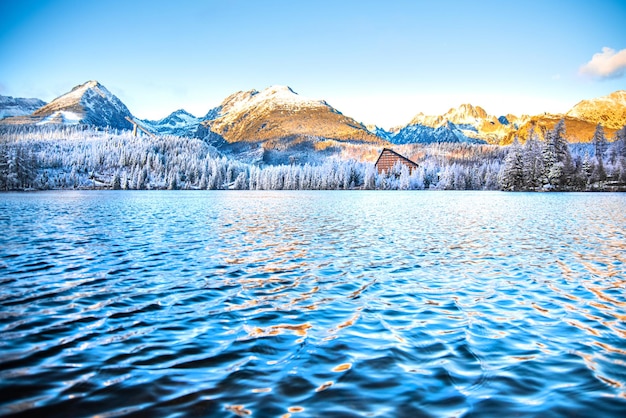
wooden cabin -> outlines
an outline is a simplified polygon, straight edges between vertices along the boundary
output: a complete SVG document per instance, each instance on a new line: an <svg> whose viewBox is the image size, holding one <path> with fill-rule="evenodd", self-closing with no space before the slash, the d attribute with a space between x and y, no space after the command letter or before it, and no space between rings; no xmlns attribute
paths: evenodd
<svg viewBox="0 0 626 418"><path fill-rule="evenodd" d="M389 173L395 164L399 162L409 168L409 172L412 173L418 166L418 164L399 154L392 150L387 148L383 148L375 164L375 167L380 175L383 171Z"/></svg>

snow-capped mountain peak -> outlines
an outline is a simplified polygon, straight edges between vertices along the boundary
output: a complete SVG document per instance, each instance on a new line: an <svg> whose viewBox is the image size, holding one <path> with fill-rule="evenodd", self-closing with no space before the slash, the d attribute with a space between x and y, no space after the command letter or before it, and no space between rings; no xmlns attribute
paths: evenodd
<svg viewBox="0 0 626 418"><path fill-rule="evenodd" d="M183 109L180 109L175 111L166 117L160 120L159 122L171 124L184 123L190 123L196 121L200 119Z"/></svg>
<svg viewBox="0 0 626 418"><path fill-rule="evenodd" d="M38 123L42 124L49 123L66 123L71 124L80 123L103 127L110 127L118 129L132 129L132 124L125 119L132 118L130 111L118 98L97 81L92 80L75 87L67 93L60 96L34 112L32 116L40 119Z"/></svg>
<svg viewBox="0 0 626 418"><path fill-rule="evenodd" d="M90 92L92 92L92 94L96 94L103 98L108 98L110 99L114 97L108 90L97 81L92 80L80 85L76 86L69 92L55 99L55 101L68 103L74 101L78 101L82 100L84 96Z"/></svg>
<svg viewBox="0 0 626 418"><path fill-rule="evenodd" d="M229 114L237 114L248 109L257 108L267 108L271 109L280 108L286 110L295 110L305 107L329 107L323 100L314 100L298 95L294 90L287 86L279 85L275 85L267 88L262 91L252 90L245 92L238 92L228 97L221 106L220 116L225 117Z"/></svg>
<svg viewBox="0 0 626 418"><path fill-rule="evenodd" d="M288 86L274 85L260 91L254 90L237 92L224 100L220 106L210 111L204 120L198 134L203 137L211 133L224 139L228 142L277 140L284 138L301 136L309 138L318 137L338 139L351 139L369 142L381 141L380 139L368 131L364 126L353 119L345 116L322 100L308 98L298 94Z"/></svg>

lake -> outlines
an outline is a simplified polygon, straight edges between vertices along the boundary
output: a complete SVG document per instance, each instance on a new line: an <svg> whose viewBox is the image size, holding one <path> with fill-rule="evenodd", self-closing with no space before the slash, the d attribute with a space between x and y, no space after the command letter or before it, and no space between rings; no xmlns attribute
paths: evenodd
<svg viewBox="0 0 626 418"><path fill-rule="evenodd" d="M626 406L626 194L459 192L299 192L57 191L0 194L0 415L62 417L168 416L347 417L494 416L623 416Z"/></svg>

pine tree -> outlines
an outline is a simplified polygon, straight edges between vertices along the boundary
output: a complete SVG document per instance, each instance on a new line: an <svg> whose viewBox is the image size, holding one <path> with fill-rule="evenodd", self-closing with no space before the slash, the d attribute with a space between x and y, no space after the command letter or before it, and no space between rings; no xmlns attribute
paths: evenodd
<svg viewBox="0 0 626 418"><path fill-rule="evenodd" d="M400 175L399 180L399 188L402 190L408 190L410 186L410 173L409 167L403 164L402 166Z"/></svg>
<svg viewBox="0 0 626 418"><path fill-rule="evenodd" d="M369 164L366 169L364 183L365 189L370 190L372 190L376 188L376 178L377 172L376 168L373 164Z"/></svg>
<svg viewBox="0 0 626 418"><path fill-rule="evenodd" d="M522 151L523 157L523 168L524 188L527 190L535 190L542 186L541 177L544 169L542 156L543 148L542 143L539 142L533 128L531 128L526 143L525 143Z"/></svg>
<svg viewBox="0 0 626 418"><path fill-rule="evenodd" d="M595 183L598 182L604 182L607 178L607 174L604 166L603 159L596 156L595 163L593 165L591 177L591 182Z"/></svg>
<svg viewBox="0 0 626 418"><path fill-rule="evenodd" d="M582 162L582 175L586 178L587 184L589 181L592 173L593 167L589 153L590 152L586 152Z"/></svg>
<svg viewBox="0 0 626 418"><path fill-rule="evenodd" d="M608 143L604 133L604 129L600 123L598 123L595 130L592 140L594 146L596 159L603 159L605 153L608 148Z"/></svg>
<svg viewBox="0 0 626 418"><path fill-rule="evenodd" d="M246 173L242 170L237 177L234 182L233 188L237 190L243 190L248 189L248 181Z"/></svg>
<svg viewBox="0 0 626 418"><path fill-rule="evenodd" d="M524 163L522 150L516 137L512 145L511 145L500 174L500 182L502 190L515 191L523 190L525 186L524 175Z"/></svg>
<svg viewBox="0 0 626 418"><path fill-rule="evenodd" d="M119 172L116 172L113 177L112 182L112 189L115 190L120 190L121 188L121 181L120 177Z"/></svg>
<svg viewBox="0 0 626 418"><path fill-rule="evenodd" d="M178 175L175 171L171 171L169 177L168 184L167 186L168 190L178 190L179 186L178 185Z"/></svg>
<svg viewBox="0 0 626 418"><path fill-rule="evenodd" d="M565 138L565 123L563 118L555 126L553 130L547 132L546 137L547 140L543 155L544 171L544 182L551 187L558 189L562 189L571 184L574 171L573 161L569 149L569 145Z"/></svg>

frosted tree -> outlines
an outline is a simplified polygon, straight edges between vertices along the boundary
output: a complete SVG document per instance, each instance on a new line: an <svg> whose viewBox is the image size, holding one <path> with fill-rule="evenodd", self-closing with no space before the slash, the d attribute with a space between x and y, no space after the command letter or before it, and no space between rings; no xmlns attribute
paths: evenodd
<svg viewBox="0 0 626 418"><path fill-rule="evenodd" d="M415 190L423 190L425 186L424 184L425 170L421 164L418 168L413 170L410 177L410 189Z"/></svg>
<svg viewBox="0 0 626 418"><path fill-rule="evenodd" d="M534 190L541 187L542 174L544 170L542 154L543 154L543 147L542 143L538 141L536 134L534 133L534 129L531 128L526 142L522 150L523 156L523 168L524 188L528 190Z"/></svg>
<svg viewBox="0 0 626 418"><path fill-rule="evenodd" d="M609 155L614 168L614 175L619 182L626 185L626 126L623 127L615 133L615 140L611 145Z"/></svg>
<svg viewBox="0 0 626 418"><path fill-rule="evenodd" d="M615 134L615 140L612 145L612 149L614 150L613 154L618 158L626 158L626 125L619 130Z"/></svg>
<svg viewBox="0 0 626 418"><path fill-rule="evenodd" d="M591 156L590 158L589 152L586 152L584 157L582 161L581 172L582 170L582 176L586 179L586 183L589 183L593 169L593 165L591 161Z"/></svg>
<svg viewBox="0 0 626 418"><path fill-rule="evenodd" d="M600 182L605 181L607 176L604 164L604 155L608 148L608 143L606 139L602 125L598 123L592 138L592 142L595 153L595 160L592 167L591 182Z"/></svg>
<svg viewBox="0 0 626 418"><path fill-rule="evenodd" d="M602 125L598 123L595 130L594 134L592 138L592 143L594 146L596 159L603 159L604 155L608 148L608 143Z"/></svg>
<svg viewBox="0 0 626 418"><path fill-rule="evenodd" d="M592 183L603 182L607 180L607 175L603 160L596 155L594 164L592 166L592 170L590 180Z"/></svg>
<svg viewBox="0 0 626 418"><path fill-rule="evenodd" d="M113 190L119 190L122 188L121 183L121 179L118 171L117 173L117 170L113 177L111 186Z"/></svg>
<svg viewBox="0 0 626 418"><path fill-rule="evenodd" d="M243 171L239 173L234 182L233 188L236 190L244 190L249 188L247 174Z"/></svg>
<svg viewBox="0 0 626 418"><path fill-rule="evenodd" d="M443 167L438 176L438 181L435 187L440 190L454 190L454 164L452 165L447 165Z"/></svg>
<svg viewBox="0 0 626 418"><path fill-rule="evenodd" d="M410 177L411 173L410 172L409 167L403 164L401 170L400 169L399 184L399 189L404 190L408 190L410 187Z"/></svg>
<svg viewBox="0 0 626 418"><path fill-rule="evenodd" d="M369 164L366 169L364 179L364 185L365 189L370 190L372 190L376 188L376 180L377 172L376 168L373 164Z"/></svg>
<svg viewBox="0 0 626 418"><path fill-rule="evenodd" d="M543 155L544 173L544 181L550 188L562 189L571 184L574 169L571 155L569 149L569 145L565 138L565 124L564 119L561 119L552 130L548 131L546 135L546 144Z"/></svg>
<svg viewBox="0 0 626 418"><path fill-rule="evenodd" d="M518 191L525 189L524 172L524 164L522 150L516 137L512 145L511 145L500 174L500 183L503 190Z"/></svg>
<svg viewBox="0 0 626 418"><path fill-rule="evenodd" d="M167 189L170 190L176 190L179 188L178 185L178 175L175 171L171 171L169 175Z"/></svg>

